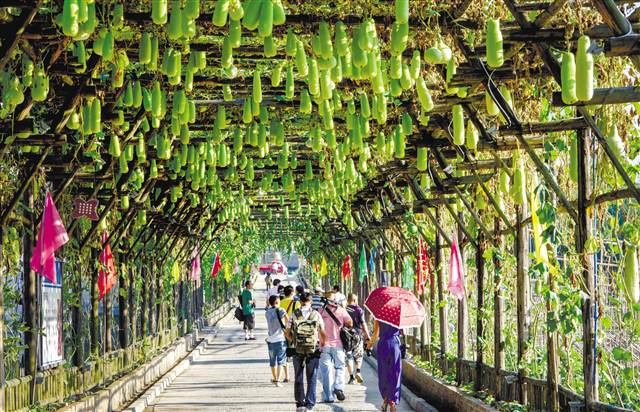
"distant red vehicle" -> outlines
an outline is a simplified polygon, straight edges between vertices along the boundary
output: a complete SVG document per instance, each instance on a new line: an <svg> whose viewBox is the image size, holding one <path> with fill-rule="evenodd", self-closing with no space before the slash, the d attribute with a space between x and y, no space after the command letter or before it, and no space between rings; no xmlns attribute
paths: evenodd
<svg viewBox="0 0 640 412"><path fill-rule="evenodd" d="M282 262L278 261L274 261L270 264L266 265L261 265L259 268L260 272L266 274L266 273L285 274L288 272L287 268Z"/></svg>

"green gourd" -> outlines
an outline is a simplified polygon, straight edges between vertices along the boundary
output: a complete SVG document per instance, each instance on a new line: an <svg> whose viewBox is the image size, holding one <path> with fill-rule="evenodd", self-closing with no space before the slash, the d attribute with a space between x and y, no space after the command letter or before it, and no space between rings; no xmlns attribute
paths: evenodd
<svg viewBox="0 0 640 412"><path fill-rule="evenodd" d="M395 17L397 22L402 23L407 23L409 18L409 0L395 0Z"/></svg>
<svg viewBox="0 0 640 412"><path fill-rule="evenodd" d="M407 111L404 111L401 118L401 132L406 136L411 136L413 133L413 121L410 115Z"/></svg>
<svg viewBox="0 0 640 412"><path fill-rule="evenodd" d="M139 49L139 63L144 64L149 64L151 60L151 36L148 32L142 33Z"/></svg>
<svg viewBox="0 0 640 412"><path fill-rule="evenodd" d="M588 101L593 98L594 80L594 63L592 54L588 50L590 46L590 40L588 36L582 35L578 41L578 46L576 54L576 96L579 101Z"/></svg>
<svg viewBox="0 0 640 412"><path fill-rule="evenodd" d="M158 25L162 25L166 24L168 15L168 0L154 0L150 3L152 3L152 19L154 23Z"/></svg>
<svg viewBox="0 0 640 412"><path fill-rule="evenodd" d="M146 146L144 138L141 134L137 141L136 148L136 154L138 161L139 162L144 163L146 160Z"/></svg>
<svg viewBox="0 0 640 412"><path fill-rule="evenodd" d="M66 36L74 37L78 34L79 30L79 8L77 0L64 0L63 7L61 23L63 32Z"/></svg>
<svg viewBox="0 0 640 412"><path fill-rule="evenodd" d="M111 136L108 153L113 157L120 157L121 153L121 147L119 138L117 134L113 133Z"/></svg>
<svg viewBox="0 0 640 412"><path fill-rule="evenodd" d="M123 210L128 210L130 206L129 197L128 195L124 194L123 194L121 198L120 207Z"/></svg>
<svg viewBox="0 0 640 412"><path fill-rule="evenodd" d="M626 163L628 160L625 147L623 142L619 134L618 130L617 125L613 124L609 129L609 133L605 136L607 142L611 149L613 153L621 162Z"/></svg>
<svg viewBox="0 0 640 412"><path fill-rule="evenodd" d="M291 28L290 27L287 31L285 50L287 56L292 58L296 56L297 52L297 39Z"/></svg>
<svg viewBox="0 0 640 412"><path fill-rule="evenodd" d="M392 26L391 31L391 54L397 56L401 56L407 46L408 37L409 33L409 27L408 23L400 23L396 21Z"/></svg>
<svg viewBox="0 0 640 412"><path fill-rule="evenodd" d="M273 0L273 25L277 26L285 24L286 20L286 14L281 0Z"/></svg>
<svg viewBox="0 0 640 412"><path fill-rule="evenodd" d="M411 77L413 80L417 80L420 76L421 72L421 55L419 51L415 50L412 56L412 58L410 66L410 73Z"/></svg>
<svg viewBox="0 0 640 412"><path fill-rule="evenodd" d="M562 101L566 104L572 104L577 101L576 90L576 67L574 54L570 52L562 52L561 75Z"/></svg>
<svg viewBox="0 0 640 412"><path fill-rule="evenodd" d="M290 100L293 99L294 95L295 86L294 81L293 71L293 67L294 66L290 65L287 68L286 78L285 85L285 95L286 99Z"/></svg>
<svg viewBox="0 0 640 412"><path fill-rule="evenodd" d="M319 24L319 34L320 48L322 57L326 59L330 59L333 55L333 45L331 39L331 35L328 23L324 21Z"/></svg>
<svg viewBox="0 0 640 412"><path fill-rule="evenodd" d="M39 102L45 101L48 95L49 91L49 78L46 74L43 66L40 64L35 67L34 71L32 84L31 91L31 96L34 101ZM16 104L20 104L20 102Z"/></svg>
<svg viewBox="0 0 640 412"><path fill-rule="evenodd" d="M424 57L426 62L432 65L435 65L444 63L444 56L442 52L438 47L434 46L432 46L425 51Z"/></svg>
<svg viewBox="0 0 640 412"><path fill-rule="evenodd" d="M259 20L260 16L260 12L262 5L265 0L248 0L243 7L244 9L244 15L242 21L243 26L249 30L252 31L258 28Z"/></svg>
<svg viewBox="0 0 640 412"><path fill-rule="evenodd" d="M309 93L314 96L318 96L320 94L319 71L317 61L315 58L311 58L309 62L309 67L307 79L308 89L309 87Z"/></svg>
<svg viewBox="0 0 640 412"><path fill-rule="evenodd" d="M212 22L215 26L220 27L225 26L227 21L229 10L229 0L217 0L215 4L214 10L212 18Z"/></svg>
<svg viewBox="0 0 640 412"><path fill-rule="evenodd" d="M311 98L307 89L303 89L300 96L300 113L305 114L311 114L312 112L312 105Z"/></svg>
<svg viewBox="0 0 640 412"><path fill-rule="evenodd" d="M625 294L629 303L634 304L640 302L640 279L638 269L638 265L637 246L627 246L624 261L624 278Z"/></svg>
<svg viewBox="0 0 640 412"><path fill-rule="evenodd" d="M343 57L349 53L349 39L346 30L345 25L342 21L338 21L335 26L335 45L338 56Z"/></svg>
<svg viewBox="0 0 640 412"><path fill-rule="evenodd" d="M158 176L158 171L156 159L151 159L150 164L150 168L149 177L153 179L156 179Z"/></svg>
<svg viewBox="0 0 640 412"><path fill-rule="evenodd" d="M569 165L569 175L572 181L577 182L578 180L578 155L577 138L574 136L570 136Z"/></svg>
<svg viewBox="0 0 640 412"><path fill-rule="evenodd" d="M469 119L467 122L467 126L465 130L466 136L465 134L466 147L470 150L476 150L478 145L479 137L478 131L472 121Z"/></svg>
<svg viewBox="0 0 640 412"><path fill-rule="evenodd" d="M174 0L172 4L172 8L168 26L167 31L167 35L170 40L175 41L183 37L182 10L179 0Z"/></svg>
<svg viewBox="0 0 640 412"><path fill-rule="evenodd" d="M230 37L229 36L225 36L223 43L222 51L221 56L221 67L225 69L230 68L233 64L233 49Z"/></svg>
<svg viewBox="0 0 640 412"><path fill-rule="evenodd" d="M229 31L228 33L229 43L232 48L236 48L241 45L242 29L241 23L239 21L231 20L229 23Z"/></svg>
<svg viewBox="0 0 640 412"><path fill-rule="evenodd" d="M252 96L254 103L259 104L262 102L262 94L261 75L260 70L256 69L253 74L252 91Z"/></svg>
<svg viewBox="0 0 640 412"><path fill-rule="evenodd" d="M425 80L420 75L416 81L416 88L419 100L423 111L427 112L431 111L434 107L434 103L430 92L427 87Z"/></svg>
<svg viewBox="0 0 640 412"><path fill-rule="evenodd" d="M402 131L402 128L399 124L394 131L394 157L398 159L404 158L405 154L405 136Z"/></svg>
<svg viewBox="0 0 640 412"><path fill-rule="evenodd" d="M496 116L500 114L500 111L498 106L494 100L488 90L485 93L485 103L487 114L491 116Z"/></svg>
<svg viewBox="0 0 640 412"><path fill-rule="evenodd" d="M465 130L463 109L461 105L455 105L452 107L453 127L453 140L454 144L459 145L463 145L465 142Z"/></svg>
<svg viewBox="0 0 640 412"><path fill-rule="evenodd" d="M302 41L298 40L296 42L296 51L295 60L296 68L300 77L307 77L309 68L308 65L306 52Z"/></svg>
<svg viewBox="0 0 640 412"><path fill-rule="evenodd" d="M123 4L119 3L117 3L114 7L112 12L111 25L112 28L119 29L123 27L124 21L124 9Z"/></svg>
<svg viewBox="0 0 640 412"><path fill-rule="evenodd" d="M418 147L417 150L417 159L416 166L417 170L422 172L427 170L427 166L428 152L427 147Z"/></svg>
<svg viewBox="0 0 640 412"><path fill-rule="evenodd" d="M91 105L91 109L92 131L96 133L101 131L101 102L99 98L94 98Z"/></svg>
<svg viewBox="0 0 640 412"><path fill-rule="evenodd" d="M264 38L272 35L273 24L274 17L273 13L273 9L274 9L272 0L262 0L262 4L260 9L260 13L258 25L258 33L261 38Z"/></svg>
<svg viewBox="0 0 640 412"><path fill-rule="evenodd" d="M247 124L251 123L251 122L253 118L251 107L251 98L245 98L243 106L243 110L242 119L243 123Z"/></svg>
<svg viewBox="0 0 640 412"><path fill-rule="evenodd" d="M506 170L501 170L499 176L499 185L498 183L499 192L503 194L509 194L510 190L509 191L510 181L510 177ZM497 196L496 198L501 198L501 196Z"/></svg>
<svg viewBox="0 0 640 412"><path fill-rule="evenodd" d="M239 0L230 0L229 9L229 16L231 20L239 22L244 16L244 8L241 1Z"/></svg>
<svg viewBox="0 0 640 412"><path fill-rule="evenodd" d="M272 36L269 36L264 39L264 56L268 58L276 57L277 53L277 46Z"/></svg>
<svg viewBox="0 0 640 412"><path fill-rule="evenodd" d="M150 71L154 71L157 70L158 61L159 55L159 42L158 38L154 36L151 40L151 55L149 63L148 62L147 67Z"/></svg>
<svg viewBox="0 0 640 412"><path fill-rule="evenodd" d="M109 62L113 60L114 52L114 39L113 35L111 31L107 31L103 39L102 44L102 56L103 60Z"/></svg>
<svg viewBox="0 0 640 412"><path fill-rule="evenodd" d="M360 112L362 117L368 120L371 116L371 110L368 96L365 91L364 93L360 93L359 97L360 105Z"/></svg>
<svg viewBox="0 0 640 412"><path fill-rule="evenodd" d="M193 20L198 18L200 14L200 0L186 0L185 3L184 10L183 12L188 18Z"/></svg>
<svg viewBox="0 0 640 412"><path fill-rule="evenodd" d="M486 57L488 66L493 69L501 67L504 63L503 38L501 33L499 20L495 19L488 19L486 30Z"/></svg>

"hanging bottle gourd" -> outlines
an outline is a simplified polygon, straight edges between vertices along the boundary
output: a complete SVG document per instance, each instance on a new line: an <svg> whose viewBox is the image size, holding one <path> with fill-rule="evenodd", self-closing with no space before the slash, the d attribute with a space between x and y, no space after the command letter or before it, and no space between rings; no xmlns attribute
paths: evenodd
<svg viewBox="0 0 640 412"><path fill-rule="evenodd" d="M416 81L416 89L421 106L423 112L428 112L432 110L434 106L434 102L433 102L431 94L427 87L425 80L420 75Z"/></svg>
<svg viewBox="0 0 640 412"><path fill-rule="evenodd" d="M427 162L428 154L427 147L418 147L417 150L417 159L416 166L417 170L422 172L427 170Z"/></svg>
<svg viewBox="0 0 640 412"><path fill-rule="evenodd" d="M258 24L258 33L260 37L264 39L264 38L272 35L272 31L274 22L274 6L272 0L262 0Z"/></svg>
<svg viewBox="0 0 640 412"><path fill-rule="evenodd" d="M490 19L487 21L486 36L486 53L487 63L490 68L495 69L501 67L504 63L503 38L501 33L499 20L495 19Z"/></svg>
<svg viewBox="0 0 640 412"><path fill-rule="evenodd" d="M569 139L570 139L569 160L569 175L572 181L577 182L578 180L578 146L577 137L572 135Z"/></svg>
<svg viewBox="0 0 640 412"><path fill-rule="evenodd" d="M467 126L465 130L466 136L465 134L466 147L470 150L476 150L479 140L478 131L472 121L469 119L467 122Z"/></svg>
<svg viewBox="0 0 640 412"><path fill-rule="evenodd" d="M574 54L570 52L562 52L561 75L562 101L566 104L572 104L577 101L576 90L576 66Z"/></svg>
<svg viewBox="0 0 640 412"><path fill-rule="evenodd" d="M513 160L514 162L513 182L512 191L512 196L515 204L521 206L526 207L527 202L526 193L527 193L526 186L526 179L524 163L523 159L519 155L515 155Z"/></svg>
<svg viewBox="0 0 640 412"><path fill-rule="evenodd" d="M401 23L407 23L409 18L409 0L395 0L395 14L396 22Z"/></svg>
<svg viewBox="0 0 640 412"><path fill-rule="evenodd" d="M640 279L638 269L638 264L637 247L633 245L628 245L626 249L624 261L624 279L625 295L630 304L634 304L640 302Z"/></svg>
<svg viewBox="0 0 640 412"><path fill-rule="evenodd" d="M158 25L162 25L166 24L168 15L168 0L155 0L151 2L152 4L152 19L154 23Z"/></svg>
<svg viewBox="0 0 640 412"><path fill-rule="evenodd" d="M509 194L510 190L510 177L506 170L501 169L499 176L499 182L498 186L499 192L506 195ZM496 197L501 198L501 195Z"/></svg>
<svg viewBox="0 0 640 412"><path fill-rule="evenodd" d="M115 158L120 157L121 153L121 147L119 138L117 134L113 133L110 140L109 149L108 151L111 156Z"/></svg>
<svg viewBox="0 0 640 412"><path fill-rule="evenodd" d="M453 140L454 144L459 145L463 145L465 141L465 130L463 109L461 105L455 105L452 107L453 127Z"/></svg>
<svg viewBox="0 0 640 412"><path fill-rule="evenodd" d="M167 35L170 40L175 41L179 40L183 36L182 23L182 10L179 0L174 0L172 4L172 8L168 26L167 31Z"/></svg>
<svg viewBox="0 0 640 412"><path fill-rule="evenodd" d="M590 40L588 36L582 35L578 41L578 46L576 56L576 96L579 101L587 102L593 98L594 80L594 63L592 54L588 50L590 46Z"/></svg>

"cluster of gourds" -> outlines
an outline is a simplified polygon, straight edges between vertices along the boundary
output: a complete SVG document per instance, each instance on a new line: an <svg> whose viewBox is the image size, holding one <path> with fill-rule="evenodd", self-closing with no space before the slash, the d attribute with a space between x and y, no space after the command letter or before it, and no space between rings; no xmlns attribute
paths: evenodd
<svg viewBox="0 0 640 412"><path fill-rule="evenodd" d="M561 74L562 101L566 104L572 104L578 102L587 102L592 99L594 87L594 62L592 54L589 52L590 44L590 38L586 35L582 35L578 41L577 51L575 55L570 51L566 51L562 53Z"/></svg>

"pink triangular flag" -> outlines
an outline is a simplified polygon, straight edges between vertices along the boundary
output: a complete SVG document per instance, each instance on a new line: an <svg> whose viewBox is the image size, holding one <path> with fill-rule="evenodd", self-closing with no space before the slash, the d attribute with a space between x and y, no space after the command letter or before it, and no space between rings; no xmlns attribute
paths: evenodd
<svg viewBox="0 0 640 412"><path fill-rule="evenodd" d="M52 282L56 284L55 257L54 252L68 242L69 238L63 223L53 201L50 192L47 192L45 206L36 244L30 263L30 268L35 272L44 276Z"/></svg>
<svg viewBox="0 0 640 412"><path fill-rule="evenodd" d="M452 240L450 258L450 272L448 282L448 291L459 300L465 299L465 292L464 269L458 247L456 234L454 235Z"/></svg>

